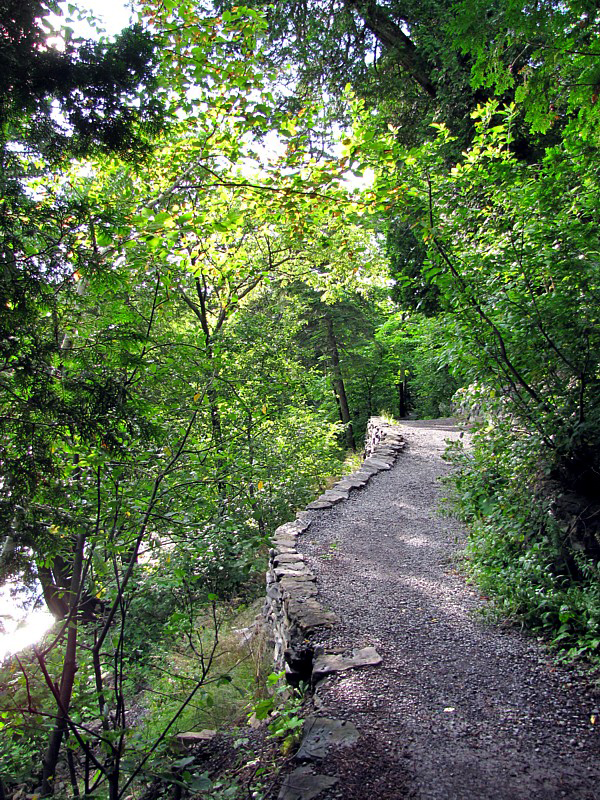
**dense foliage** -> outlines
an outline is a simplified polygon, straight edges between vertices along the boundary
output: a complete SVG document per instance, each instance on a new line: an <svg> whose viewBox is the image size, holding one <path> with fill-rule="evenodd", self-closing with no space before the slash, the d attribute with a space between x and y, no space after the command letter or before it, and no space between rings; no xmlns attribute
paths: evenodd
<svg viewBox="0 0 600 800"><path fill-rule="evenodd" d="M522 14L522 4L509 4L497 14L488 11L491 24L506 25L491 45L489 28L475 27L484 15L473 15L465 3L450 26L463 51L478 55L471 74L473 85L493 86L500 97L472 109L473 130L469 147L456 155L457 135L442 121L433 125L431 136L417 147L407 148L396 126L374 136L365 100L354 94L354 105L360 122L347 142L347 157L373 166L377 174L373 195L388 227L388 245L398 284L396 299L437 322L441 360L464 386L454 400L471 418L476 429L474 450L459 457L457 507L473 528L469 569L505 610L519 614L577 654L595 655L598 648L599 438L598 242L597 237L598 180L597 115L592 63L597 32L596 11L574 4ZM518 53L535 53L518 72L511 58Z"/></svg>
<svg viewBox="0 0 600 800"><path fill-rule="evenodd" d="M454 450L456 508L471 526L468 569L503 610L525 618L575 655L596 655L600 644L600 477L600 309L597 11L592 3L377 2L286 0L269 5L164 1L141 8L140 23L113 40L86 42L47 19L54 2L3 3L0 12L1 95L0 318L0 575L43 600L58 620L55 632L29 656L7 663L1 696L3 795L20 783L33 790L125 798L134 784L155 792L209 791L207 778L172 764L168 738L213 702L213 683L225 698L233 666L218 666L224 610L250 601L260 586L269 532L306 503L360 441L369 414L438 416L459 408L474 423L474 447ZM132 725L132 710L153 717Z"/></svg>

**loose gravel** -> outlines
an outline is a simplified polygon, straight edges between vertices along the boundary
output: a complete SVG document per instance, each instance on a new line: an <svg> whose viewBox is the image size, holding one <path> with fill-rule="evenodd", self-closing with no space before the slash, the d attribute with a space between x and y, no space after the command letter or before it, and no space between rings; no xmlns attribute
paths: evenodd
<svg viewBox="0 0 600 800"><path fill-rule="evenodd" d="M384 663L328 676L319 684L314 704L319 715L354 722L361 735L356 745L334 750L318 771L340 777L339 783L320 797L359 800L366 798L437 800L600 800L599 733L592 721L600 701L589 680L575 669L557 665L538 640L513 628L486 622L481 612L486 602L456 569L456 556L464 545L465 531L457 521L436 512L444 491L437 479L450 469L442 459L446 439L460 436L450 421L406 422L401 427L408 444L391 471L374 476L367 487L336 507L321 512L297 545L317 577L321 603L338 614L340 621L323 639L327 652L347 653L360 647L375 646Z"/></svg>

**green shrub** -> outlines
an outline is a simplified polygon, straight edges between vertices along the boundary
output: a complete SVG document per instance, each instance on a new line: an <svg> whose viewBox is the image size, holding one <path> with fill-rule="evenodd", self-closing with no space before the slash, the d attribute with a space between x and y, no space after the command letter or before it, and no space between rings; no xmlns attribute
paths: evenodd
<svg viewBox="0 0 600 800"><path fill-rule="evenodd" d="M522 620L532 629L543 634L569 658L580 656L596 659L600 656L600 573L598 565L570 546L565 526L553 514L555 498L546 488L546 474L550 468L545 462L545 452L537 437L514 425L510 418L502 414L502 402L491 396L482 403L478 403L479 422L470 447L464 447L461 441L450 446L447 457L457 468L449 480L452 487L452 507L470 529L465 558L465 569L501 614Z"/></svg>

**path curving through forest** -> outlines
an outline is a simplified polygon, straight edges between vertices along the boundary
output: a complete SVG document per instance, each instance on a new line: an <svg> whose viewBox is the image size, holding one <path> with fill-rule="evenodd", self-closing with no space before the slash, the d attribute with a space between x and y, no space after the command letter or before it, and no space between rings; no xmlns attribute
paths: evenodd
<svg viewBox="0 0 600 800"><path fill-rule="evenodd" d="M327 750L325 757L296 769L337 778L337 782L321 791L319 798L414 800L598 800L600 796L600 729L591 722L599 704L585 678L572 669L556 665L535 638L508 627L488 624L478 612L486 603L455 569L455 556L466 536L459 522L436 513L442 489L437 478L450 468L442 459L446 439L460 435L450 421L404 422L402 432L408 444L391 470L375 476L364 490L352 493L347 501L321 513L297 544L318 581L319 598L325 607L336 612L341 621L322 639L327 653L344 653L374 645L383 663L329 675L318 684L315 699L316 717L343 721L360 735ZM300 797L302 793L282 790L280 797Z"/></svg>

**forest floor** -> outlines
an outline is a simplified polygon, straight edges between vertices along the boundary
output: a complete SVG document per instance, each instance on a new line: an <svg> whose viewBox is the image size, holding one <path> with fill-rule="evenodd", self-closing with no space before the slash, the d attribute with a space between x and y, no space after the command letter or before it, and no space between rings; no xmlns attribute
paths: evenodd
<svg viewBox="0 0 600 800"><path fill-rule="evenodd" d="M335 777L337 782L317 795L322 799L443 800L597 800L600 796L600 721L595 725L600 700L588 676L576 667L557 664L543 644L512 626L494 623L485 613L486 602L460 573L460 555L466 535L458 521L437 512L444 490L437 479L451 468L442 459L446 439L460 435L450 421L406 422L401 427L408 444L391 470L375 476L366 487L332 509L323 511L297 544L317 578L321 603L336 612L340 621L323 639L327 653L344 653L372 645L382 657L381 665L347 670L326 677L318 685L313 704L316 716L345 721L346 728L359 733L301 767L290 762L287 788L281 789L280 798L316 797L314 788L302 792L303 776L312 773Z"/></svg>

